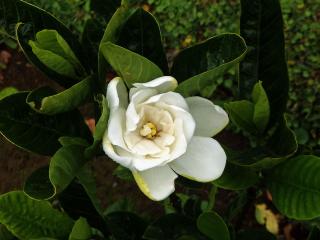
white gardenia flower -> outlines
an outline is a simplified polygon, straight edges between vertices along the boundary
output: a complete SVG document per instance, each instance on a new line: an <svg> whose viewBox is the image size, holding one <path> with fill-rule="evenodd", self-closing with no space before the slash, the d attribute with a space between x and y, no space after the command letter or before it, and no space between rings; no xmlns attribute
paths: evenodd
<svg viewBox="0 0 320 240"><path fill-rule="evenodd" d="M145 83L137 83L130 89L129 100L126 87L122 79L118 77L113 79L108 86L107 95L110 111L108 126L103 139L103 149L108 156L121 165L130 169L141 191L152 200L162 200L169 196L174 190L174 182L178 174L190 179L201 182L210 182L220 177L226 165L226 155L223 149L217 141L211 138L225 127L229 121L227 113L220 107L208 100L200 97L193 97L183 98L179 93L173 92L177 86L177 81L173 77L164 76Z"/></svg>

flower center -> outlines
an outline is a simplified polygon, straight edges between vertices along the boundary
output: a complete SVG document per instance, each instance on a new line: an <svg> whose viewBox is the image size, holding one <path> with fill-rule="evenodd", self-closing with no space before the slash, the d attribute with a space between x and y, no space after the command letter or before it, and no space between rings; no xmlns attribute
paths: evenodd
<svg viewBox="0 0 320 240"><path fill-rule="evenodd" d="M156 125L150 122L146 122L148 123L144 124L140 130L140 135L148 139L154 139L157 134L157 129Z"/></svg>

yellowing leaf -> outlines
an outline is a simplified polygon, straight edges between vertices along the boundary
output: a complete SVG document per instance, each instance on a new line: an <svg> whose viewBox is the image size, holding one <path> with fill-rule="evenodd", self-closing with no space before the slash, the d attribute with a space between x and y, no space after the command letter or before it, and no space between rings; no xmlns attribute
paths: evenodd
<svg viewBox="0 0 320 240"><path fill-rule="evenodd" d="M257 204L256 206L255 215L257 222L262 225L265 225L267 230L271 233L277 235L279 231L279 227L278 220L277 216L270 210L268 209L267 208L266 204Z"/></svg>

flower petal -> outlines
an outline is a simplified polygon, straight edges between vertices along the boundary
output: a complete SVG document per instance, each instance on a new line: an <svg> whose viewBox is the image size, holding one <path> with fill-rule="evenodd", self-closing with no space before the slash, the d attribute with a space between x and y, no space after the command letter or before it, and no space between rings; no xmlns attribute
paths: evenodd
<svg viewBox="0 0 320 240"><path fill-rule="evenodd" d="M162 76L151 81L144 83L137 83L133 84L136 89L139 90L139 89L152 88L156 89L159 92L157 93L162 93L172 91L174 91L178 85L177 80L174 78L170 76ZM136 91L134 88L132 93L133 93Z"/></svg>
<svg viewBox="0 0 320 240"><path fill-rule="evenodd" d="M160 201L168 197L175 189L174 182L177 176L166 164L165 166L157 167L149 169L145 171L132 171L133 175L141 191L148 197L152 200Z"/></svg>
<svg viewBox="0 0 320 240"><path fill-rule="evenodd" d="M160 102L155 105L158 107L167 110L173 117L174 121L178 120L176 119L181 119L183 122L183 126L184 134L186 138L186 139L188 143L191 139L193 137L196 125L195 121L192 115L187 111L179 107L177 107L173 105L169 105L165 103L161 102Z"/></svg>
<svg viewBox="0 0 320 240"><path fill-rule="evenodd" d="M186 153L177 159L169 163L170 167L178 174L195 181L204 182L209 182L219 178L222 174L226 164L226 155L223 149L217 141L211 138L195 136L188 145Z"/></svg>
<svg viewBox="0 0 320 240"><path fill-rule="evenodd" d="M150 104L154 103L161 102L165 103L169 105L173 105L177 107L181 108L186 111L189 111L189 108L187 103L185 99L179 93L173 92L165 92L167 93L159 94L153 96L143 103L146 104Z"/></svg>
<svg viewBox="0 0 320 240"><path fill-rule="evenodd" d="M103 149L107 156L113 160L121 165L130 169L132 168L132 157L131 159L129 152L125 157L122 153L121 156L115 151L114 146L113 146L108 138L108 135L107 130L104 135L102 143Z"/></svg>
<svg viewBox="0 0 320 240"><path fill-rule="evenodd" d="M110 111L112 111L120 107L126 109L128 104L128 93L125 85L123 81L120 77L116 77L109 82L107 89L107 100L109 105Z"/></svg>
<svg viewBox="0 0 320 240"><path fill-rule="evenodd" d="M137 92L133 94L130 98L130 103L128 106L126 113L126 123L127 131L133 131L137 128L137 124L139 123L140 118L137 112L137 106L141 103L145 101L152 96L158 93L157 92L155 89L145 89L143 90L137 91Z"/></svg>
<svg viewBox="0 0 320 240"><path fill-rule="evenodd" d="M110 116L108 122L108 138L110 142L114 145L116 145L121 147L127 150L127 146L124 140L125 119L125 110L122 108L117 108L110 112Z"/></svg>
<svg viewBox="0 0 320 240"><path fill-rule="evenodd" d="M192 115L196 123L196 128L194 134L196 136L211 137L215 135L221 131L228 124L229 120L227 113L220 107L214 104L210 101L204 98L198 97L190 97L185 99L189 106L189 111Z"/></svg>

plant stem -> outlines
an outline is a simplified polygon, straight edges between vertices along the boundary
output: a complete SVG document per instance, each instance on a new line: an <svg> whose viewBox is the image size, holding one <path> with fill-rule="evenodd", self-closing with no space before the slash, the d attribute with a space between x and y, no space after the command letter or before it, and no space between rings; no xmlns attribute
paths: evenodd
<svg viewBox="0 0 320 240"><path fill-rule="evenodd" d="M207 211L209 211L213 210L215 204L215 200L216 194L218 190L218 188L214 185L212 183L212 186L210 190L208 198L208 202Z"/></svg>

